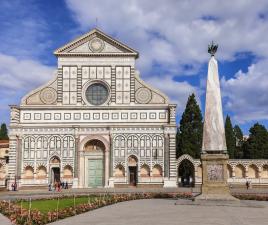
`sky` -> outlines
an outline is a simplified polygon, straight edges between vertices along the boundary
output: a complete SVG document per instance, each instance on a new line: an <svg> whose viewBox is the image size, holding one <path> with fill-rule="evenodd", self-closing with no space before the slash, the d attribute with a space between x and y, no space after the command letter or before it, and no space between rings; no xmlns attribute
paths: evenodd
<svg viewBox="0 0 268 225"><path fill-rule="evenodd" d="M207 46L212 40L220 45L216 56L218 61L223 103L224 116L230 115L233 123L239 125L245 134L254 123L258 122L268 127L268 0L202 0L198 1L192 0L81 0L0 0L0 122L9 123L9 105L20 104L20 100L26 93L52 79L54 71L57 67L57 58L52 54L54 50L96 27L106 33L138 51L140 55L135 68L140 71L142 79L162 91L169 96L171 102L177 104L177 121L179 121L189 95L194 92L203 113L205 102L205 92L208 61L210 57L207 51Z"/></svg>

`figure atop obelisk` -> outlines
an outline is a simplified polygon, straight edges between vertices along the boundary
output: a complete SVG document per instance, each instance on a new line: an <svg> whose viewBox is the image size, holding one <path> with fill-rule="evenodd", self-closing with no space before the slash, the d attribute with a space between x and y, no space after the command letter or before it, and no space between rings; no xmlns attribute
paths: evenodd
<svg viewBox="0 0 268 225"><path fill-rule="evenodd" d="M223 119L222 105L221 98L220 85L218 71L218 66L217 61L214 56L217 50L218 46L212 42L208 47L208 52L211 56L208 67L208 71L206 91L206 99L205 112L203 132L202 153L226 153L227 150L226 146L225 131Z"/></svg>
<svg viewBox="0 0 268 225"><path fill-rule="evenodd" d="M202 181L201 194L194 199L197 200L229 200L233 201L237 199L231 196L227 181L227 163L229 158L227 153L225 133L222 108L221 96L217 62L214 56L217 50L218 46L212 42L208 47L208 52L212 55L209 61L206 93L205 116L204 121L201 161L202 165Z"/></svg>

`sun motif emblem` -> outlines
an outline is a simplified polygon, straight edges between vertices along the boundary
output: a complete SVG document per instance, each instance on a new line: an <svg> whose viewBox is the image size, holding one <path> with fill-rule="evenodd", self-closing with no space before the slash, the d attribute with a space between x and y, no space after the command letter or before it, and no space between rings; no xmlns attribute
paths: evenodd
<svg viewBox="0 0 268 225"><path fill-rule="evenodd" d="M135 96L138 103L142 104L146 104L151 100L152 96L152 94L150 90L146 88L142 87L143 88L139 88L136 92Z"/></svg>
<svg viewBox="0 0 268 225"><path fill-rule="evenodd" d="M90 48L92 52L101 52L104 48L104 43L101 39L97 38L92 38L94 39L90 40L89 44L89 48Z"/></svg>
<svg viewBox="0 0 268 225"><path fill-rule="evenodd" d="M40 97L41 101L45 104L51 104L55 103L55 102L57 99L57 94L56 90L50 87L46 87L48 88L44 88L40 93Z"/></svg>

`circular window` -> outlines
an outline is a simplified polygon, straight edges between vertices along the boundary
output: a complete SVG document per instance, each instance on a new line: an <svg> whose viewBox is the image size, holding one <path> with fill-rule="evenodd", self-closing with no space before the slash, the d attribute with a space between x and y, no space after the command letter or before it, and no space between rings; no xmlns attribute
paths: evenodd
<svg viewBox="0 0 268 225"><path fill-rule="evenodd" d="M108 97L108 90L106 86L104 84L100 83L95 83L91 85L86 89L85 95L88 102L93 105L99 105L103 104L107 101Z"/></svg>

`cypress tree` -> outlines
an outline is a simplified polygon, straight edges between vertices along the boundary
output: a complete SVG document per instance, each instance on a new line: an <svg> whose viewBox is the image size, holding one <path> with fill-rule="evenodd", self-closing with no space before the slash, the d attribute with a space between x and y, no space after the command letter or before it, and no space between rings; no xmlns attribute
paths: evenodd
<svg viewBox="0 0 268 225"><path fill-rule="evenodd" d="M243 155L243 159L251 159L251 154L249 150L249 147L248 140L244 142L242 146Z"/></svg>
<svg viewBox="0 0 268 225"><path fill-rule="evenodd" d="M234 157L238 159L242 159L243 157L243 133L239 126L237 125L235 125L233 131L234 129L234 133L236 141L236 145Z"/></svg>
<svg viewBox="0 0 268 225"><path fill-rule="evenodd" d="M3 123L2 125L1 123L0 136L0 140L8 140L9 139L8 135L8 131L5 123Z"/></svg>
<svg viewBox="0 0 268 225"><path fill-rule="evenodd" d="M233 159L234 157L235 149L236 145L236 141L234 132L231 121L230 117L227 115L225 122L225 129L226 141L227 149L229 156L229 157Z"/></svg>
<svg viewBox="0 0 268 225"><path fill-rule="evenodd" d="M251 127L249 131L250 131L249 137L245 146L245 149L244 149L248 154L249 158L253 159L257 159L268 158L268 136L266 128L262 125L258 123L256 123Z"/></svg>
<svg viewBox="0 0 268 225"><path fill-rule="evenodd" d="M200 108L196 101L194 93L188 97L188 99L185 110L182 115L182 117L180 121L180 126L177 133L177 157L181 156L183 154L188 154L192 156L194 158L200 158L200 155L202 143L202 131L203 129L202 116Z"/></svg>

